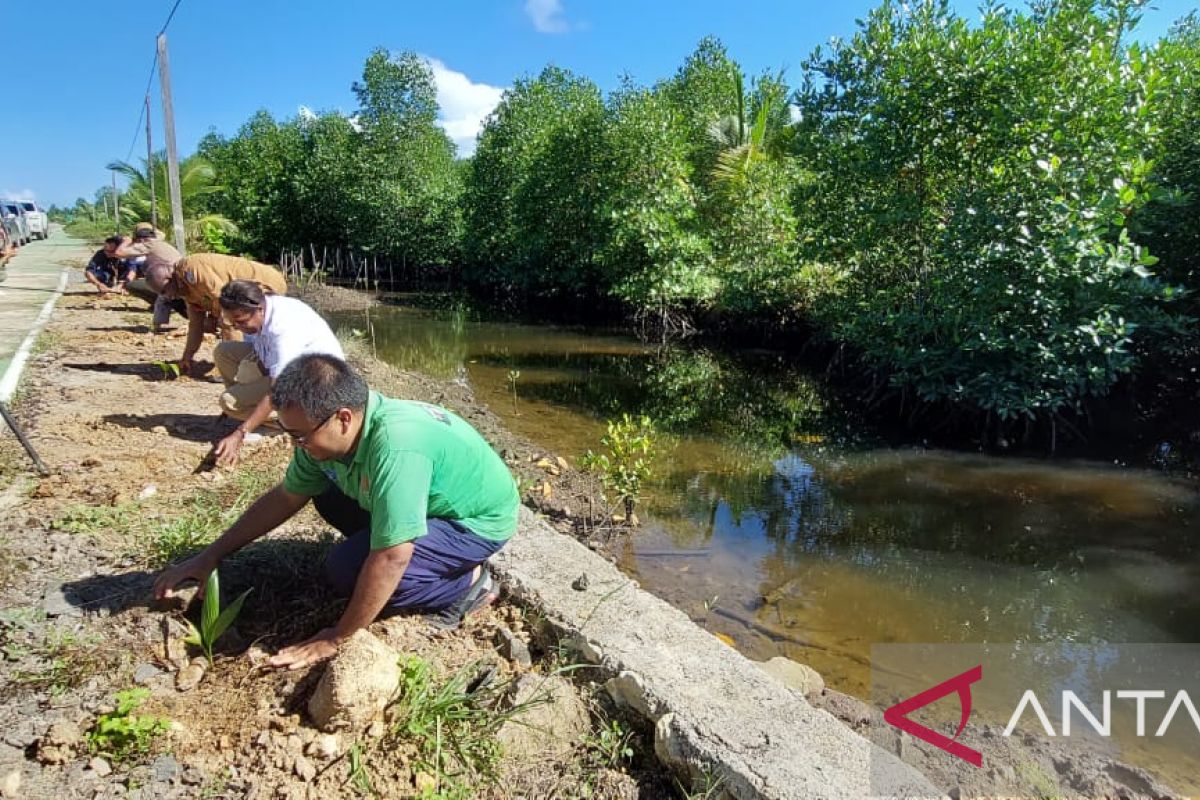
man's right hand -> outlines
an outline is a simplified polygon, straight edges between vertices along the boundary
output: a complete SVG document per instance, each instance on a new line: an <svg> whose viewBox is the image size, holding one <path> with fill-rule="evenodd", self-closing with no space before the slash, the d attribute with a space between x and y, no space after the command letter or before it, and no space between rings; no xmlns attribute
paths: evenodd
<svg viewBox="0 0 1200 800"><path fill-rule="evenodd" d="M192 357L185 355L179 359L178 363L181 374L188 374L192 368Z"/></svg>
<svg viewBox="0 0 1200 800"><path fill-rule="evenodd" d="M211 562L202 553L179 564L164 569L155 580L153 588L154 599L161 600L173 596L173 590L180 584L188 580L194 580L200 583L201 593L209 575L217 566Z"/></svg>

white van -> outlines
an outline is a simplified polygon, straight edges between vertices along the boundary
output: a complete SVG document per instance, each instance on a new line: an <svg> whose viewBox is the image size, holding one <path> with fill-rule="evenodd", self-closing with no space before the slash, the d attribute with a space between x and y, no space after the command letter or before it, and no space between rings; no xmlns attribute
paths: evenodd
<svg viewBox="0 0 1200 800"><path fill-rule="evenodd" d="M21 206L25 212L25 214L31 235L43 240L47 238L49 233L49 223L48 216L43 209L32 202L21 202Z"/></svg>

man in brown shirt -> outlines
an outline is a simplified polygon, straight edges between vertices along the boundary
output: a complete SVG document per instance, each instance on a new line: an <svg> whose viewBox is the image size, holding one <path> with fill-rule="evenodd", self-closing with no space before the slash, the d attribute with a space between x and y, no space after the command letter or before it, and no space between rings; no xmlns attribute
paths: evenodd
<svg viewBox="0 0 1200 800"><path fill-rule="evenodd" d="M223 340L240 341L241 335L223 316L219 301L221 291L227 283L236 280L247 280L259 284L265 293L286 294L286 282L282 273L268 265L238 257L212 253L202 253L184 257L171 245L158 239L151 239L142 246L146 255L145 278L151 289L171 299L180 298L187 303L189 324L185 348L179 363L182 371L187 371L202 341L205 329L219 329Z"/></svg>

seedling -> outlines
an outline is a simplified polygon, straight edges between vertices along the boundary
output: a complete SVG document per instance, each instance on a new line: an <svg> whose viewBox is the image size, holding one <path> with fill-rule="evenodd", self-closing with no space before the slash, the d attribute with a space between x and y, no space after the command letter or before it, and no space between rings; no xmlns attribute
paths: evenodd
<svg viewBox="0 0 1200 800"><path fill-rule="evenodd" d="M222 634L231 626L239 615L243 602L252 589L247 589L222 611L220 605L219 579L217 570L213 570L207 579L201 611L201 619L199 629L188 620L189 633L184 642L198 646L202 649L210 667L213 665L213 647Z"/></svg>
<svg viewBox="0 0 1200 800"><path fill-rule="evenodd" d="M636 419L625 413L620 420L608 420L607 433L600 441L608 451L597 454L590 450L584 455L580 462L584 468L598 472L604 486L615 493L624 506L625 512L623 519L634 525L634 506L641 497L642 483L652 475L650 464L654 457L658 439L654 424L649 417L643 415Z"/></svg>
<svg viewBox="0 0 1200 800"><path fill-rule="evenodd" d="M160 372L160 378L164 380L180 378L182 372L179 363L173 362L160 361L155 363L155 366L159 368Z"/></svg>
<svg viewBox="0 0 1200 800"><path fill-rule="evenodd" d="M520 376L520 370L508 370L507 379L511 394L513 407L513 413L517 415L517 404L518 398L517 387L517 383Z"/></svg>
<svg viewBox="0 0 1200 800"><path fill-rule="evenodd" d="M87 735L89 750L94 754L103 756L116 764L148 753L154 738L168 730L167 721L159 718L134 716L131 712L149 696L149 690L144 688L134 688L115 694L117 708L113 711L100 715Z"/></svg>

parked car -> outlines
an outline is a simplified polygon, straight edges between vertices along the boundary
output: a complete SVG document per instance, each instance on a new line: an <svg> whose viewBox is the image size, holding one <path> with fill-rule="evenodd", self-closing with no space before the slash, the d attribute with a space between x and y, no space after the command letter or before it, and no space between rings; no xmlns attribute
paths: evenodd
<svg viewBox="0 0 1200 800"><path fill-rule="evenodd" d="M14 201L0 200L0 213L3 217L3 223L8 232L10 239L15 246L22 246L29 243L32 238L24 211L20 203Z"/></svg>
<svg viewBox="0 0 1200 800"><path fill-rule="evenodd" d="M42 241L49 237L49 221L47 213L36 204L32 202L26 202L22 201L21 206L25 212L31 234Z"/></svg>

